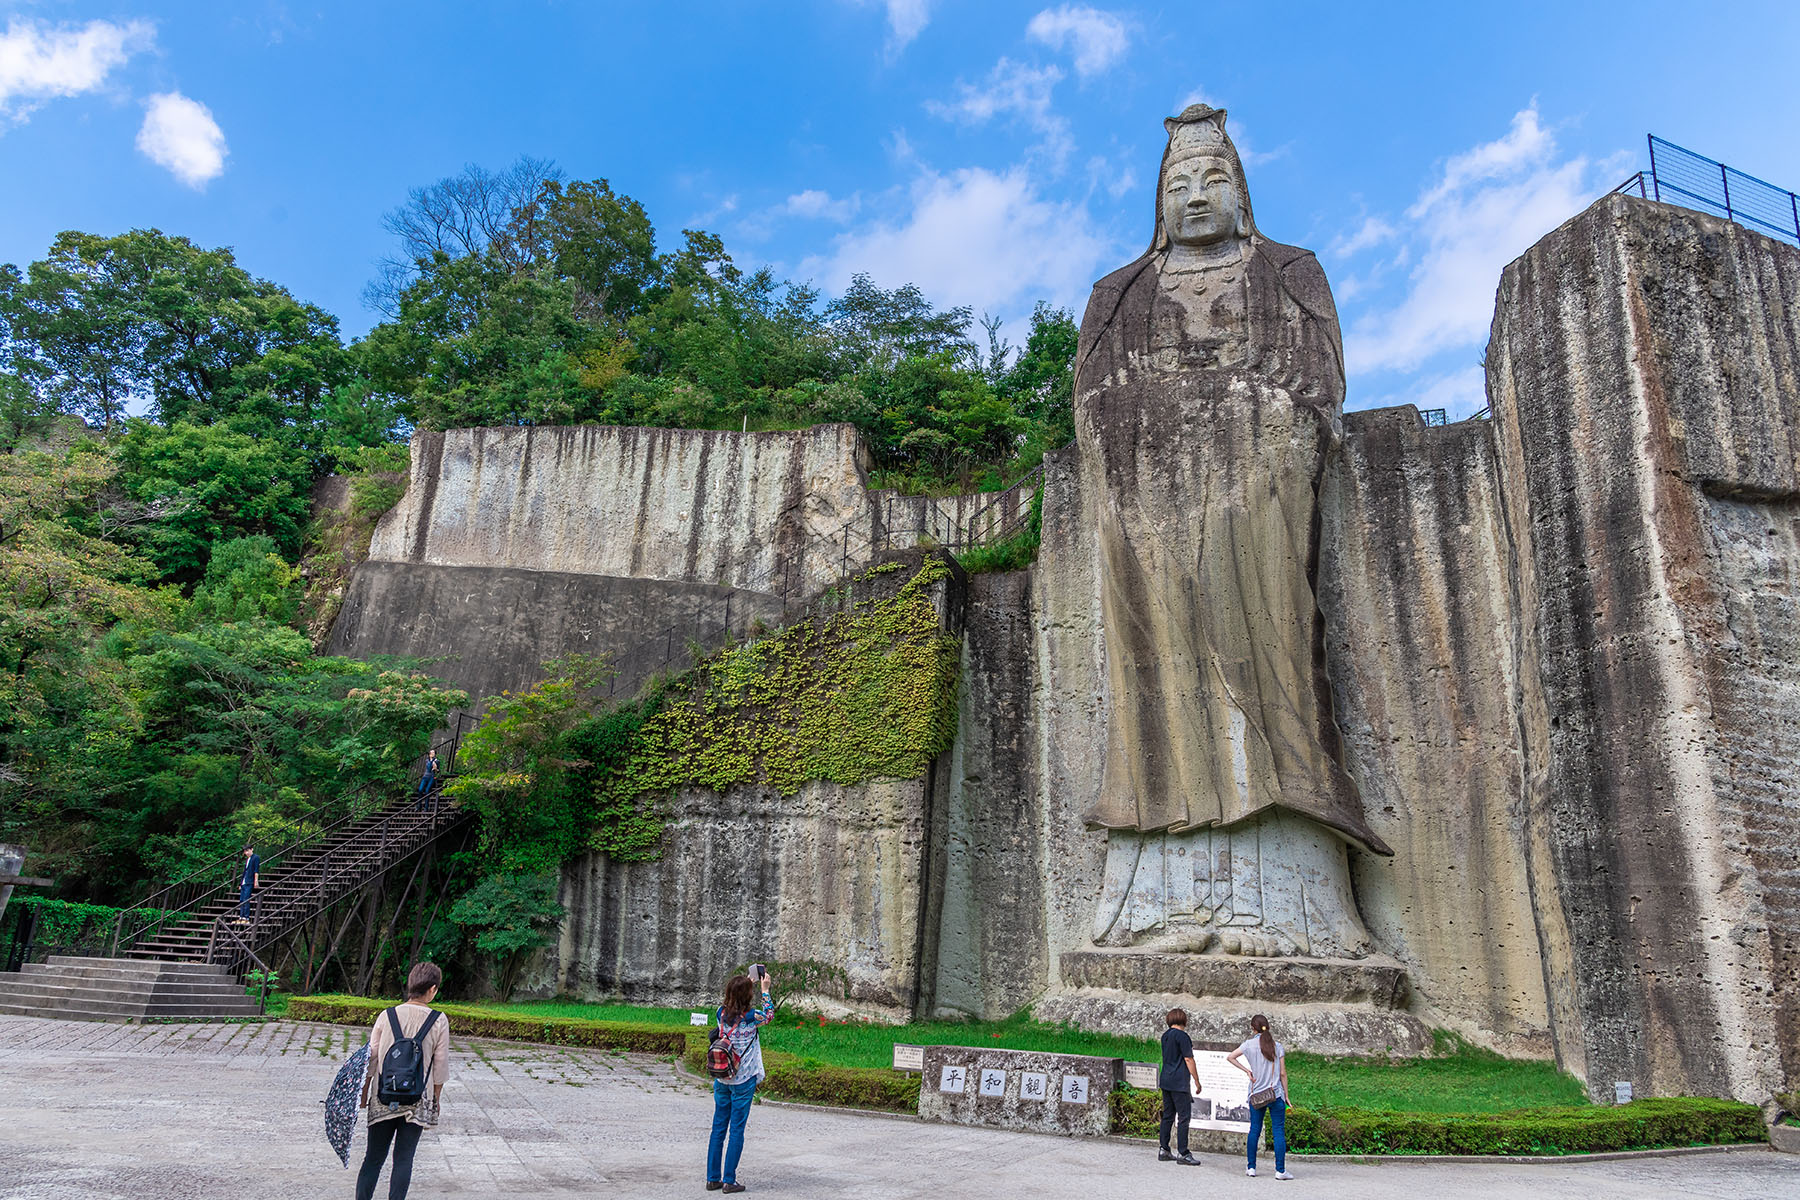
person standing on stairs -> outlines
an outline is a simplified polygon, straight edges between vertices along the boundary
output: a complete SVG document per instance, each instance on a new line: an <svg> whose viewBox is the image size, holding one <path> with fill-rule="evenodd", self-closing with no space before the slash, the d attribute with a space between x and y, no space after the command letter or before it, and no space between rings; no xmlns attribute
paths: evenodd
<svg viewBox="0 0 1800 1200"><path fill-rule="evenodd" d="M244 848L244 868L240 882L240 891L237 924L251 924L252 905L254 894L259 885L259 873L260 861L253 844L247 844Z"/></svg>

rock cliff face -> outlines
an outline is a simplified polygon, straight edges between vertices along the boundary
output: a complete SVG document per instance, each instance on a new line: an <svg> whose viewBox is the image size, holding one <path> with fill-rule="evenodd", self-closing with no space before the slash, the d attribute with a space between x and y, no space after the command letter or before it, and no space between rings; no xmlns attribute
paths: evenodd
<svg viewBox="0 0 1800 1200"><path fill-rule="evenodd" d="M619 863L592 853L563 871L560 900L569 913L537 990L588 999L619 997L634 1003L716 1004L725 972L738 963L813 959L843 967L849 978L851 1002L861 1010L902 1019L912 1011L919 982L921 867L925 851L928 781L877 781L853 787L813 782L789 798L765 788L735 788L725 793L686 789L669 799L662 858L650 863Z"/></svg>
<svg viewBox="0 0 1800 1200"><path fill-rule="evenodd" d="M1422 1003L1436 1021L1516 1053L1548 1055L1550 1042L1543 970L1526 859L1511 556L1489 423L1473 421L1429 429L1412 407L1346 414L1343 448L1322 489L1321 606L1327 617L1327 653L1346 754L1372 827L1396 851L1390 859L1357 854L1353 872L1359 903L1377 944L1406 964Z"/></svg>
<svg viewBox="0 0 1800 1200"><path fill-rule="evenodd" d="M1377 952L1351 970L1298 957L1234 964L1217 955L1116 953L1091 943L1108 843L1083 821L1099 797L1110 713L1097 488L1072 448L1046 460L1042 550L1031 571L973 579L955 620L964 630L960 733L926 778L840 788L815 782L788 798L754 787L673 795L663 861L621 865L593 855L564 872L568 917L542 989L644 1000L708 1000L727 958L820 958L846 966L855 1002L868 1011L1006 1015L1019 1007L1146 1032L1165 997L1148 986L1193 989L1222 1035L1243 1005L1276 1000L1286 1029L1321 1048L1423 1051L1436 1024L1513 1053L1555 1055L1600 1094L1629 1079L1640 1094L1712 1093L1761 1102L1800 1083L1800 252L1698 213L1615 195L1550 235L1505 271L1487 360L1492 419L1426 429L1412 408L1349 414L1319 483L1318 587L1333 722L1371 830L1395 855L1351 854L1355 899ZM469 687L510 686L542 656L621 640L630 622L787 572L834 580L818 534L848 527L869 545L926 529L944 510L865 491L854 437L840 427L774 436L596 429L470 430L418 437L407 498L381 523L331 642L342 653L463 651Z"/></svg>
<svg viewBox="0 0 1800 1200"><path fill-rule="evenodd" d="M601 426L474 428L416 435L406 495L376 526L370 560L450 566L504 567L728 585L766 592L800 589L799 568L822 588L838 575L829 549L845 531L866 546L875 519L854 427L834 424L800 432L756 434Z"/></svg>
<svg viewBox="0 0 1800 1200"><path fill-rule="evenodd" d="M1800 693L1795 513L1800 494L1800 252L1713 217L1614 195L1557 230L1505 271L1487 361L1503 494L1519 572L1523 746L1536 906L1544 925L1550 1008L1559 1054L1594 1086L1629 1078L1643 1091L1719 1093L1760 1100L1800 1073L1800 805Z"/></svg>

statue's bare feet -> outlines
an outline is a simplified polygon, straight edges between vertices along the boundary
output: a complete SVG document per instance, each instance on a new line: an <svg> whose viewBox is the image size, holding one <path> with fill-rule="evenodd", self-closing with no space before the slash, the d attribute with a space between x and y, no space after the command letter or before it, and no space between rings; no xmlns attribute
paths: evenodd
<svg viewBox="0 0 1800 1200"><path fill-rule="evenodd" d="M1249 957L1285 957L1303 954L1305 950L1289 935L1284 932L1265 928L1229 930L1223 934L1220 940L1220 948L1227 954Z"/></svg>

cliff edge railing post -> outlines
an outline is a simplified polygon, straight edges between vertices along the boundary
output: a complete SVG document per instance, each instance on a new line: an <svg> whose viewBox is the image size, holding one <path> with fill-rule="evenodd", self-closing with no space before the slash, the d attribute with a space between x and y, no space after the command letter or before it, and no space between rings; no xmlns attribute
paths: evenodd
<svg viewBox="0 0 1800 1200"><path fill-rule="evenodd" d="M1654 192L1654 199L1660 202L1661 198L1660 191L1660 180L1657 173L1655 150L1655 139L1654 135L1647 134L1647 141L1649 149L1651 182Z"/></svg>

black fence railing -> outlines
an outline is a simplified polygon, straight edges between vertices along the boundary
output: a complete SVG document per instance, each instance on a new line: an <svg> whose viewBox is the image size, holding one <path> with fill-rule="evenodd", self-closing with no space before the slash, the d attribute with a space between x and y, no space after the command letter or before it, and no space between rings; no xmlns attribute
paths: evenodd
<svg viewBox="0 0 1800 1200"><path fill-rule="evenodd" d="M1613 191L1639 194L1644 198L1679 204L1722 214L1729 220L1789 242L1800 244L1800 195L1653 135L1647 137L1651 166L1624 181Z"/></svg>

